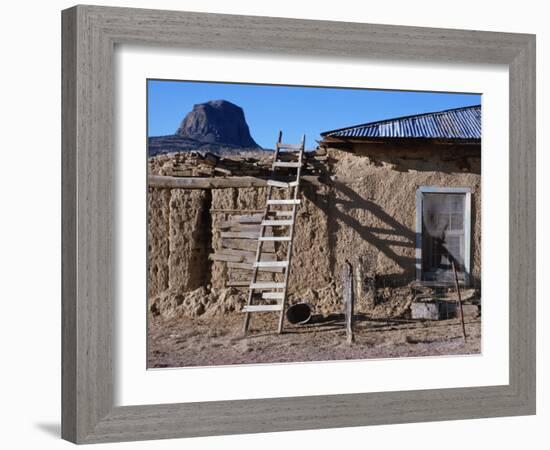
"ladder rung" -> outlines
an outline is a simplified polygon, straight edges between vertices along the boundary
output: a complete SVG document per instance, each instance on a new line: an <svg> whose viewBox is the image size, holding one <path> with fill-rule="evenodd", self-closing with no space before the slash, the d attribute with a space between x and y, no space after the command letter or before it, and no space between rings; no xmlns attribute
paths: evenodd
<svg viewBox="0 0 550 450"><path fill-rule="evenodd" d="M284 299L284 293L282 292L263 292L262 294L262 298L268 300L280 300Z"/></svg>
<svg viewBox="0 0 550 450"><path fill-rule="evenodd" d="M254 268L253 263L244 263L232 262L228 262L227 265L228 268L246 270L253 270ZM265 267L259 267L258 270L264 272L278 273L282 273L284 269L283 267L277 267L267 266Z"/></svg>
<svg viewBox="0 0 550 450"><path fill-rule="evenodd" d="M252 266L261 268L264 267L288 267L288 261L259 261L252 264L254 265Z"/></svg>
<svg viewBox="0 0 550 450"><path fill-rule="evenodd" d="M300 204L300 200L298 199L282 199L284 200L276 199L268 199L267 201L267 205L296 205Z"/></svg>
<svg viewBox="0 0 550 450"><path fill-rule="evenodd" d="M296 168L301 167L302 163L300 162L286 162L276 161L273 163L273 167L277 167Z"/></svg>
<svg viewBox="0 0 550 450"><path fill-rule="evenodd" d="M291 211L274 211L276 216L281 217L291 217L293 214L293 212Z"/></svg>
<svg viewBox="0 0 550 450"><path fill-rule="evenodd" d="M302 145L300 144L292 144L278 143L276 144L278 149L293 150L300 150L302 149Z"/></svg>
<svg viewBox="0 0 550 450"><path fill-rule="evenodd" d="M263 289L282 289L285 287L285 283L269 282L257 282L255 283L250 283L249 288L258 290Z"/></svg>
<svg viewBox="0 0 550 450"><path fill-rule="evenodd" d="M288 236L263 236L258 238L261 241L290 241L292 237Z"/></svg>
<svg viewBox="0 0 550 450"><path fill-rule="evenodd" d="M293 224L293 220L265 220L260 224L263 226L288 226Z"/></svg>
<svg viewBox="0 0 550 450"><path fill-rule="evenodd" d="M267 312L280 311L284 308L281 304L277 304L275 305L248 305L244 306L243 311L244 312Z"/></svg>

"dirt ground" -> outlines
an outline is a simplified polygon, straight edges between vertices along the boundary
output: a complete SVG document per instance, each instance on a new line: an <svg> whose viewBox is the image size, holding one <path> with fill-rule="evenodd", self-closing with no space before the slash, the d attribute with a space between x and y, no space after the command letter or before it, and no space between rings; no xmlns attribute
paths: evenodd
<svg viewBox="0 0 550 450"><path fill-rule="evenodd" d="M463 342L460 323L457 319L437 321L424 321L405 319L375 320L361 315L357 316L355 323L355 343L348 345L342 316L313 316L310 324L293 326L285 322L285 333L277 335L276 313L253 314L248 335L244 338L242 334L243 315L237 312L209 318L196 318L180 317L167 319L159 316L149 318L148 367L155 368L224 365L260 363L271 363L407 357L471 354L480 353L481 318L466 318L467 343Z"/></svg>

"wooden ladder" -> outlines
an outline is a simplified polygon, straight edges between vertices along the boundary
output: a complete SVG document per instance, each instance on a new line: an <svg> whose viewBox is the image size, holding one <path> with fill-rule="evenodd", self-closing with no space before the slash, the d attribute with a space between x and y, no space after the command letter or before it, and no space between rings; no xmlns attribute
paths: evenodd
<svg viewBox="0 0 550 450"><path fill-rule="evenodd" d="M255 260L253 264L251 281L249 287L247 303L243 310L245 316L243 334L247 333L250 320L250 313L257 312L279 312L278 333L282 333L288 285L297 208L300 203L299 195L300 179L303 161L305 141L304 134L300 144L282 144L282 132L280 131L274 154L271 177L267 182L266 204L261 223ZM286 256L283 261L262 259L263 243L269 241L279 242L284 241L288 242ZM263 269L281 268L283 273L281 282L264 282L258 281L258 272ZM296 169L296 179L289 181L278 181L277 176L279 168ZM287 228L288 232L285 236L266 236L267 227ZM272 199L273 189L283 189L287 191L286 199ZM282 161L279 157L293 153L297 157L295 162ZM254 303L255 297L261 294L261 300L275 301L276 304Z"/></svg>

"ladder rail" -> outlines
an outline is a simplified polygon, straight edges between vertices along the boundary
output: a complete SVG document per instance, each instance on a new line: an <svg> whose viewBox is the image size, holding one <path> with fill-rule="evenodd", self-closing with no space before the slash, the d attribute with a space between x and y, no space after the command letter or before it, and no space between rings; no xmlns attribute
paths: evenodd
<svg viewBox="0 0 550 450"><path fill-rule="evenodd" d="M252 304L254 293L254 288L251 286L256 283L259 270L259 268L253 263L252 276L248 292L247 305L247 309L245 313L245 319L243 327L243 335L247 332L250 320L250 313L248 309ZM264 241L259 238L255 258L255 263L259 262L261 258L262 249ZM266 220L268 215L270 205L266 201L266 205L262 217L262 221ZM272 186L267 186L266 198L269 199L273 188ZM279 145L276 145L274 156L274 162L277 158L279 153ZM265 233L266 227L261 227L259 237L264 237ZM277 144L281 144L282 140L282 132L280 129L278 136L278 140Z"/></svg>
<svg viewBox="0 0 550 450"><path fill-rule="evenodd" d="M281 302L282 306L281 314L279 318L278 331L279 335L283 331L284 319L284 312L286 307L289 278L293 247L294 231L296 220L297 204L292 205L292 216L291 218L292 224L289 231L290 241L289 241L286 260L288 261L288 266L284 273L284 279L283 298ZM298 159L300 163L297 170L296 179L296 185L294 189L294 193L293 197L295 201L298 199L303 156L305 145L305 135L302 135L301 148Z"/></svg>

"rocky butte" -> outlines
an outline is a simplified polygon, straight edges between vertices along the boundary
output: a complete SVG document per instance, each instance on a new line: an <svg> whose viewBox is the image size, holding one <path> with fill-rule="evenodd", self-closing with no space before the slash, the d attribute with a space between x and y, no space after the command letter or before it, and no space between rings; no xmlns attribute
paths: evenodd
<svg viewBox="0 0 550 450"><path fill-rule="evenodd" d="M166 136L149 137L149 155L152 156L163 153L191 150L206 150L216 152L223 152L227 150L259 149L261 148L252 137L242 108L226 100L214 100L194 105L192 110L185 116L175 134Z"/></svg>

